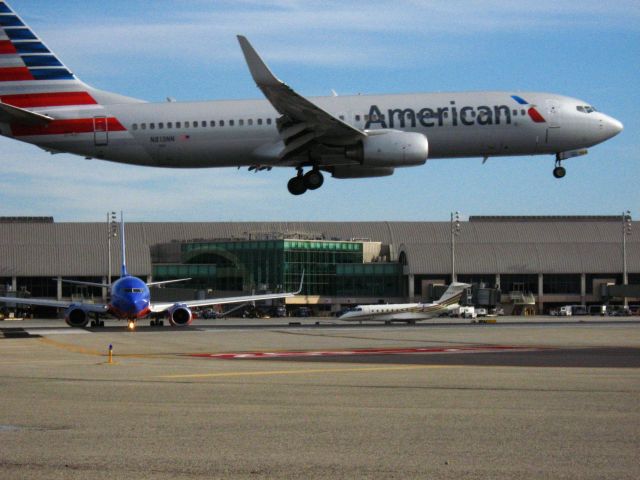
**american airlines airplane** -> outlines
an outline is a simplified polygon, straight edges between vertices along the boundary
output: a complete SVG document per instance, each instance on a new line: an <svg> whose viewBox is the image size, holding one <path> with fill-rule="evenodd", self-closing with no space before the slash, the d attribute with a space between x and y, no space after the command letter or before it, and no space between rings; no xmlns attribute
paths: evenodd
<svg viewBox="0 0 640 480"><path fill-rule="evenodd" d="M267 100L216 101L192 103L150 103L95 89L80 81L4 1L0 1L0 134L38 146L52 153L66 152L92 158L145 166L182 168L245 167L256 171L280 167L294 168L298 172L288 183L288 190L296 196L318 188L325 182L323 172L340 179L389 176L396 168L424 165L428 158L483 157L550 154L555 156L554 176L561 179L566 173L561 161L587 153L587 149L620 133L624 127L618 120L597 111L589 102L555 94L531 92L479 92L341 96L305 98L274 76L246 38L239 36L238 40L251 74Z"/></svg>
<svg viewBox="0 0 640 480"><path fill-rule="evenodd" d="M338 317L342 321L384 321L385 323L398 322L406 322L412 324L418 321L430 319L458 307L460 299L467 288L472 286L465 283L455 282L451 283L440 299L435 302L430 303L384 304L359 305L347 311Z"/></svg>
<svg viewBox="0 0 640 480"><path fill-rule="evenodd" d="M303 290L304 271L297 292L263 294L200 300L192 300L176 302L152 302L149 287L189 280L191 279L180 279L146 283L142 280L129 274L126 267L125 223L121 217L122 264L121 269L121 277L112 284L106 284L67 280L71 284L108 288L110 292L110 300L108 304L78 303L39 298L0 297L0 303L31 305L61 308L65 308L65 321L70 327L81 328L86 327L92 315L96 318L92 321L91 326L105 326L100 317L108 316L128 320L128 329L133 330L138 319L152 316L151 326L162 326L164 322L157 317L166 316L173 327L182 327L190 325L193 319L192 309L197 307L250 302L287 298L297 295Z"/></svg>

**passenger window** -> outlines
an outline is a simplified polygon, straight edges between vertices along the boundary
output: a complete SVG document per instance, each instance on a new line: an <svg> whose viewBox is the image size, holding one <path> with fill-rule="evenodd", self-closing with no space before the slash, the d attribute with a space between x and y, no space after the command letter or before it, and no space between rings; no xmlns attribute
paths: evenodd
<svg viewBox="0 0 640 480"><path fill-rule="evenodd" d="M219 126L222 127L224 127L225 123L225 121L224 120L220 120L219 122Z"/></svg>
<svg viewBox="0 0 640 480"><path fill-rule="evenodd" d="M267 121L267 125L271 125L272 124L272 120L273 119L269 118L265 121Z"/></svg>
<svg viewBox="0 0 640 480"><path fill-rule="evenodd" d="M355 115L355 120L356 122L360 122L360 115Z"/></svg>
<svg viewBox="0 0 640 480"><path fill-rule="evenodd" d="M210 120L210 127L215 127L216 123L216 122L212 120L211 122Z"/></svg>
<svg viewBox="0 0 640 480"><path fill-rule="evenodd" d="M150 123L150 129L153 130L155 129L155 123Z"/></svg>
<svg viewBox="0 0 640 480"><path fill-rule="evenodd" d="M526 115L526 112L523 108L521 111L521 115L523 116Z"/></svg>
<svg viewBox="0 0 640 480"><path fill-rule="evenodd" d="M158 129L163 129L164 127L164 122L163 124L162 122L158 124Z"/></svg>
<svg viewBox="0 0 640 480"><path fill-rule="evenodd" d="M142 123L141 125L141 129L144 130L146 130L146 123Z"/></svg>
<svg viewBox="0 0 640 480"><path fill-rule="evenodd" d="M132 126L132 130L138 130L138 124L133 124Z"/></svg>
<svg viewBox="0 0 640 480"><path fill-rule="evenodd" d="M176 128L179 129L183 127L180 125L182 125L181 122L176 122Z"/></svg>
<svg viewBox="0 0 640 480"><path fill-rule="evenodd" d="M190 127L190 123L191 122L187 121L185 123L185 128L189 128Z"/></svg>
<svg viewBox="0 0 640 480"><path fill-rule="evenodd" d="M257 119L257 123L258 125L262 125L263 123L262 119Z"/></svg>
<svg viewBox="0 0 640 480"><path fill-rule="evenodd" d="M344 121L345 119L344 115L340 115L339 118L339 119Z"/></svg>
<svg viewBox="0 0 640 480"><path fill-rule="evenodd" d="M234 120L229 120L229 124L230 126L234 126L235 123Z"/></svg>
<svg viewBox="0 0 640 480"><path fill-rule="evenodd" d="M513 109L515 110L512 111L513 115L513 116L517 116L518 114L518 110Z"/></svg>
<svg viewBox="0 0 640 480"><path fill-rule="evenodd" d="M193 128L197 128L198 127L198 123L199 122L195 121L193 123Z"/></svg>
<svg viewBox="0 0 640 480"><path fill-rule="evenodd" d="M245 120L241 119L239 121L239 126L244 126L244 121Z"/></svg>
<svg viewBox="0 0 640 480"><path fill-rule="evenodd" d="M168 122L167 124L167 128L170 129L174 128L173 127L173 123L172 122Z"/></svg>
<svg viewBox="0 0 640 480"><path fill-rule="evenodd" d="M251 119L248 120L248 125L251 126L253 125L253 120Z"/></svg>

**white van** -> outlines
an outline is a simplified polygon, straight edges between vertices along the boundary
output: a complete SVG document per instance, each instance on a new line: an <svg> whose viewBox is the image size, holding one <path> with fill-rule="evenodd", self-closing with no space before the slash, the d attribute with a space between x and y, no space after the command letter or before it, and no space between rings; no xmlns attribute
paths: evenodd
<svg viewBox="0 0 640 480"><path fill-rule="evenodd" d="M572 316L572 307L571 305L561 306L558 312L558 315L561 316Z"/></svg>

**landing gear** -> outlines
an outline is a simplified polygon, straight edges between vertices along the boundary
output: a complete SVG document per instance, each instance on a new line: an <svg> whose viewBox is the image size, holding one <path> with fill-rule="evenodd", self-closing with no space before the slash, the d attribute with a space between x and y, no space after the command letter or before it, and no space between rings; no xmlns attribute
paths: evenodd
<svg viewBox="0 0 640 480"><path fill-rule="evenodd" d="M558 179L563 178L566 174L566 170L565 168L561 166L561 160L557 154L556 156L555 167L553 171L553 176Z"/></svg>
<svg viewBox="0 0 640 480"><path fill-rule="evenodd" d="M160 327L164 326L164 324L163 320L159 319L155 319L150 321L150 326L153 327Z"/></svg>
<svg viewBox="0 0 640 480"><path fill-rule="evenodd" d="M303 170L300 166L297 170L297 175L288 181L288 191L294 195L302 195L308 190L315 190L321 187L324 182L324 177L319 169L315 168L303 175Z"/></svg>

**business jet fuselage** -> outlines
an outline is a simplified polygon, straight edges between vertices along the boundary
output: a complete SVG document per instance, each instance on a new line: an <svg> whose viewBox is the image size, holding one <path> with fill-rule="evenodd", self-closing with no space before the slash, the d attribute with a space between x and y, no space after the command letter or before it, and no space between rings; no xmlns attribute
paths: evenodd
<svg viewBox="0 0 640 480"><path fill-rule="evenodd" d="M563 160L586 153L586 149L618 134L623 128L619 121L595 110L588 102L555 94L531 92L478 92L340 96L305 98L276 78L244 36L238 38L252 77L267 100L150 103L94 89L78 80L6 4L0 0L0 134L39 146L53 153L68 152L87 157L143 166L181 168L240 167L260 170L275 167L294 167L299 172L289 183L289 191L295 195L318 188L323 184L323 170L336 178L359 178L392 175L395 168L424 165L428 158L480 157L555 154L555 177L564 176Z"/></svg>

